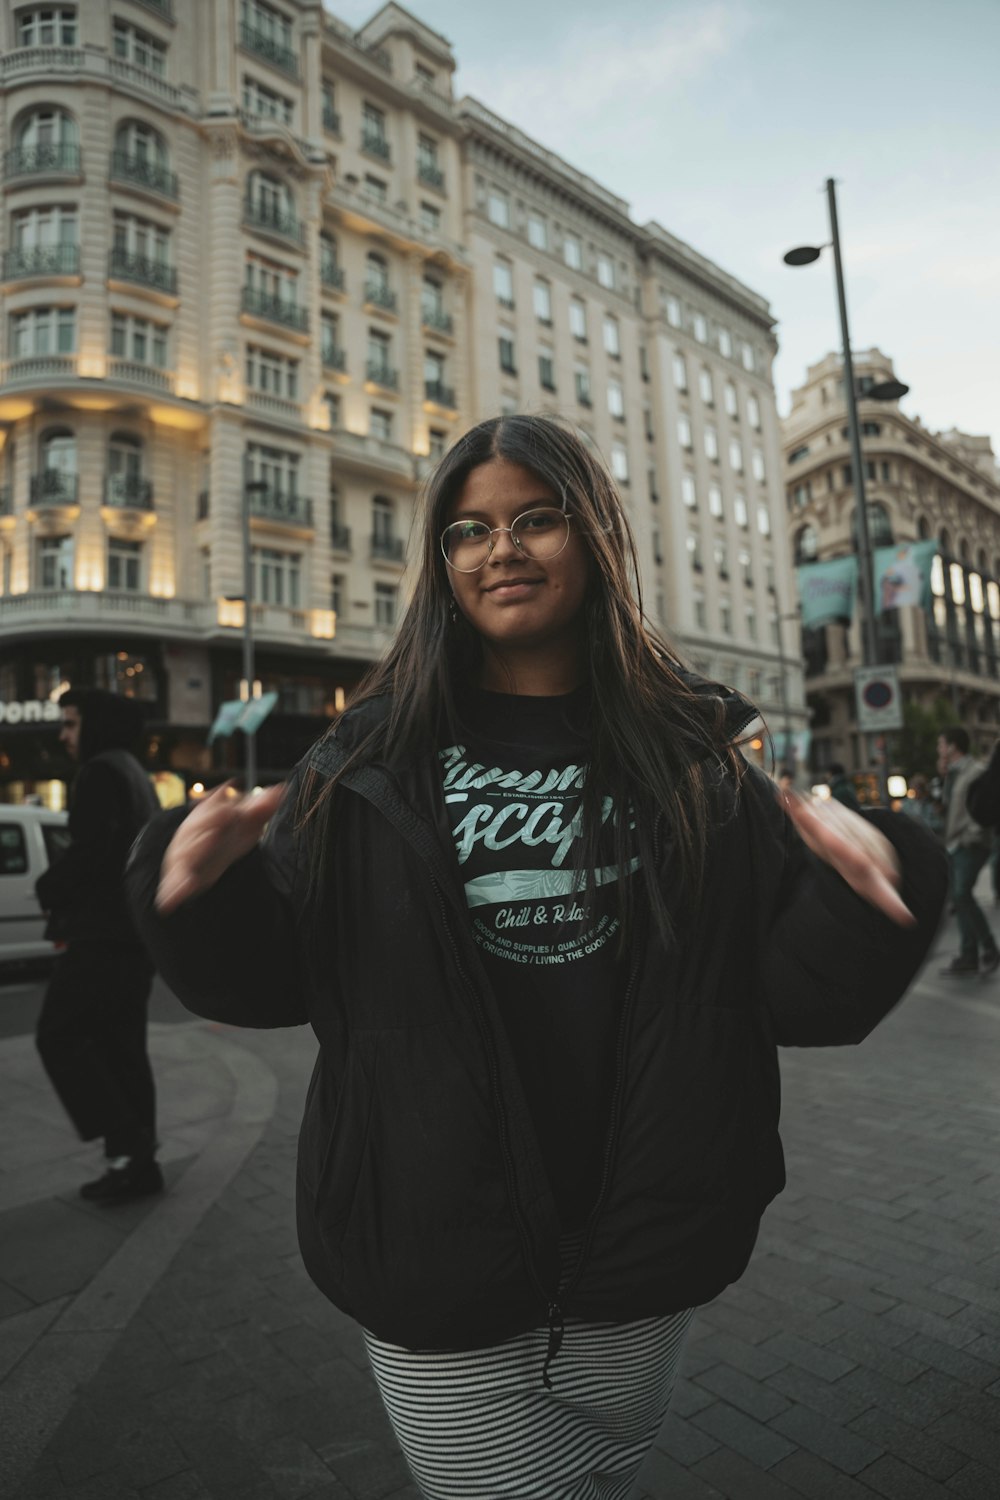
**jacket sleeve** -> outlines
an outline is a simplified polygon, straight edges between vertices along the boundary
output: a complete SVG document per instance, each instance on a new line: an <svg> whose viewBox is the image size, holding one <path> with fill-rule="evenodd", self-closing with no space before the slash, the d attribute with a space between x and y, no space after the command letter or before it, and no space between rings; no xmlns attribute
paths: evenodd
<svg viewBox="0 0 1000 1500"><path fill-rule="evenodd" d="M164 980L184 1006L202 1017L234 1025L265 1028L303 1024L309 1020L305 978L296 913L302 906L297 887L303 855L294 827L299 775L295 773L261 843L230 867L213 887L163 917L154 907L162 861L170 840L190 809L162 812L147 825L133 845L126 876L128 896L138 931Z"/></svg>
<svg viewBox="0 0 1000 1500"><path fill-rule="evenodd" d="M752 826L754 872L760 890L766 893L759 957L758 992L771 1018L775 1042L784 1045L809 1046L859 1043L902 997L923 962L937 930L947 891L947 856L938 842L915 821L883 809L862 813L894 844L902 870L900 895L916 918L914 927L900 927L864 900L830 867L807 849L761 776L751 773L744 782Z"/></svg>
<svg viewBox="0 0 1000 1500"><path fill-rule="evenodd" d="M985 828L1000 828L1000 741L997 741L985 770L969 784L966 796L966 809L975 822Z"/></svg>
<svg viewBox="0 0 1000 1500"><path fill-rule="evenodd" d="M97 762L80 767L68 824L71 841L63 855L40 876L36 884L36 894L43 910L57 912L88 888L101 883L117 871L119 878L129 839L125 824L123 794L118 778L110 767Z"/></svg>

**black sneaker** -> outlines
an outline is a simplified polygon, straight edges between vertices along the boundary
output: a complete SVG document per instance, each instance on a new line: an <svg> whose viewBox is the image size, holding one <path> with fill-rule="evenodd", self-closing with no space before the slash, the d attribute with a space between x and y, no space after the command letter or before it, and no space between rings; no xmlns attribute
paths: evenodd
<svg viewBox="0 0 1000 1500"><path fill-rule="evenodd" d="M983 954L980 964L980 972L984 975L989 975L996 971L1000 964L1000 949L994 948Z"/></svg>
<svg viewBox="0 0 1000 1500"><path fill-rule="evenodd" d="M150 1158L133 1158L123 1167L109 1167L106 1173L100 1178L85 1184L80 1188L80 1196L85 1200L106 1204L122 1202L162 1192L164 1187L163 1175L156 1161Z"/></svg>
<svg viewBox="0 0 1000 1500"><path fill-rule="evenodd" d="M974 975L979 972L978 963L974 960L969 960L957 957L947 966L940 971L941 975L946 976Z"/></svg>

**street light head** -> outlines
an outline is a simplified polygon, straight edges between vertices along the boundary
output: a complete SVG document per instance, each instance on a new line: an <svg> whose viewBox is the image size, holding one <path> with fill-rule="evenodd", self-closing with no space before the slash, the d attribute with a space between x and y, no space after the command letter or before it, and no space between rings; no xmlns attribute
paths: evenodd
<svg viewBox="0 0 1000 1500"><path fill-rule="evenodd" d="M890 379L875 384L862 394L864 399L883 401L898 401L910 391L908 385L896 379Z"/></svg>
<svg viewBox="0 0 1000 1500"><path fill-rule="evenodd" d="M823 247L807 246L800 246L790 250L783 255L783 262L791 266L800 266L809 264L819 259L822 252Z"/></svg>

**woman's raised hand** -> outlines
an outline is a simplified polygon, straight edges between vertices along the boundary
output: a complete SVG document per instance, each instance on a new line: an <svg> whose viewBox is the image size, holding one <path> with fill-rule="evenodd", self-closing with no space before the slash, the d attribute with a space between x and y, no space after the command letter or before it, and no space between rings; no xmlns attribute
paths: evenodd
<svg viewBox="0 0 1000 1500"><path fill-rule="evenodd" d="M802 839L817 856L832 867L861 897L900 926L912 926L916 920L899 895L900 869L894 847L889 840L864 818L833 799L818 800L795 793L783 795L783 804Z"/></svg>
<svg viewBox="0 0 1000 1500"><path fill-rule="evenodd" d="M213 886L227 868L251 850L259 840L267 823L278 807L284 790L283 785L274 786L252 796L236 796L229 782L209 793L180 825L165 853L155 907L161 915L169 914L185 901Z"/></svg>

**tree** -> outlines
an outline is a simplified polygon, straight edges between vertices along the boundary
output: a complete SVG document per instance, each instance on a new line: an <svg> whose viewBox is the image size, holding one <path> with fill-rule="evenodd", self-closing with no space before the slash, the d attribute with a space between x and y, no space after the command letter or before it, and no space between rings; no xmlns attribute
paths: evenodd
<svg viewBox="0 0 1000 1500"><path fill-rule="evenodd" d="M914 700L903 700L904 728L899 732L893 747L892 758L908 778L919 772L932 779L937 773L937 739L943 729L955 722L955 714L949 699L939 695L928 708Z"/></svg>

